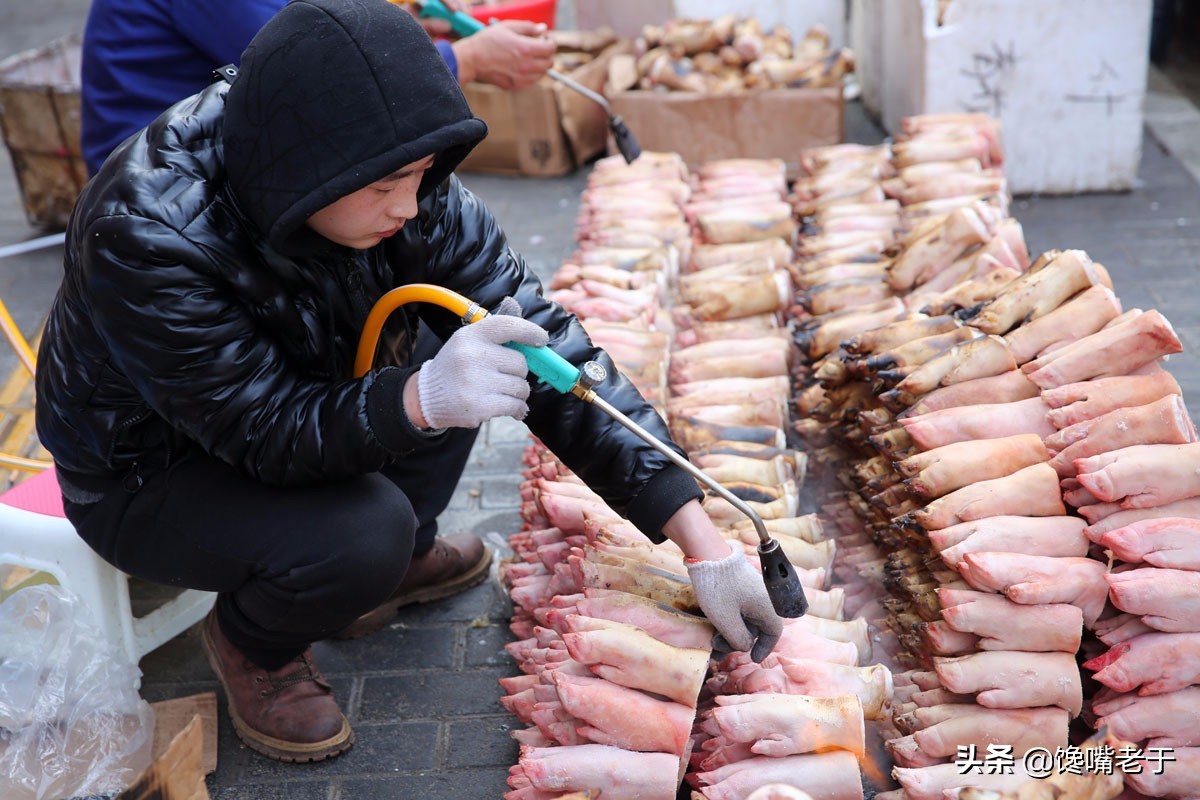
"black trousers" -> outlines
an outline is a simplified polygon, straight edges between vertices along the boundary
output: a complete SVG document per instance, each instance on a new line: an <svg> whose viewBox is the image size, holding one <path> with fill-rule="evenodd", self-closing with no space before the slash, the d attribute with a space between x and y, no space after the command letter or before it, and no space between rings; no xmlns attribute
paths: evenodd
<svg viewBox="0 0 1200 800"><path fill-rule="evenodd" d="M160 584L218 592L216 612L224 634L249 658L267 669L279 668L316 641L334 633L388 598L402 580L412 556L431 549L437 530L436 517L445 510L464 469L478 431L453 428L435 445L406 457L401 464L350 480L299 488L280 488L248 478L229 466L200 452L190 453L163 470L142 473L143 486L130 493L117 482L99 492L102 499L88 504L65 503L66 514L81 536L104 559L130 575Z"/></svg>

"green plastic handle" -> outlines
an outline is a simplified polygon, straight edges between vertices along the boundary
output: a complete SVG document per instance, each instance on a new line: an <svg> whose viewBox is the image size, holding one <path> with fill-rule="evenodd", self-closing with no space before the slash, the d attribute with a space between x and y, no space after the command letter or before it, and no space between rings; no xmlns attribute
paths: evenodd
<svg viewBox="0 0 1200 800"><path fill-rule="evenodd" d="M419 16L423 18L433 18L445 20L449 22L454 33L464 37L472 35L487 26L464 12L452 12L439 0L421 0Z"/></svg>
<svg viewBox="0 0 1200 800"><path fill-rule="evenodd" d="M505 345L523 353L530 371L538 377L540 382L549 385L560 393L569 393L581 377L579 369L547 347L535 347L511 342Z"/></svg>

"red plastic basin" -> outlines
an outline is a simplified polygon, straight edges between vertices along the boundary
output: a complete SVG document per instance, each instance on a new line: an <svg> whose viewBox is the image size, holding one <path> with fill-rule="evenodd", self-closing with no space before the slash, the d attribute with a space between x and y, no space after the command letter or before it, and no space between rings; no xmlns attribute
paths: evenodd
<svg viewBox="0 0 1200 800"><path fill-rule="evenodd" d="M550 29L554 28L556 12L556 0L514 0L510 2L505 2L488 5L474 6L466 8L474 18L486 24L493 20L524 20L543 23Z"/></svg>

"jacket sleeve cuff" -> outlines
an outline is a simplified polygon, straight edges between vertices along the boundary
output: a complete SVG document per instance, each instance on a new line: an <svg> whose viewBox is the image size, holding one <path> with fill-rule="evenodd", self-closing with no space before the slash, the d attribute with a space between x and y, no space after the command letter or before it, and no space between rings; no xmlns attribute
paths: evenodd
<svg viewBox="0 0 1200 800"><path fill-rule="evenodd" d="M628 517L634 525L656 543L664 542L666 538L662 531L663 526L677 510L690 500L704 498L695 479L683 469L670 464L655 475L631 503L628 509Z"/></svg>
<svg viewBox="0 0 1200 800"><path fill-rule="evenodd" d="M458 64L456 55L453 49L452 43L444 39L439 39L434 42L436 48L446 63L455 79L458 80Z"/></svg>
<svg viewBox="0 0 1200 800"><path fill-rule="evenodd" d="M379 371L367 392L366 403L368 422L376 438L389 450L401 453L410 451L442 436L445 429L423 430L414 425L403 409L403 389L407 380L418 368L387 367Z"/></svg>

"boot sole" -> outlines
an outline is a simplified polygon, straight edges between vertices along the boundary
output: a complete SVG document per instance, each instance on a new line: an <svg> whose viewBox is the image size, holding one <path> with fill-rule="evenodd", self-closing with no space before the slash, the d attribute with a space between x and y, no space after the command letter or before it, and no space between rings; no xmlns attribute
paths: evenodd
<svg viewBox="0 0 1200 800"><path fill-rule="evenodd" d="M228 710L235 733L248 748L273 760L290 763L313 763L337 756L348 750L355 743L355 735L347 720L343 717L341 730L333 736L321 741L312 743L297 743L279 739L257 731L244 722L229 699L231 695L218 661L207 629L202 627L202 639L206 656L226 695Z"/></svg>
<svg viewBox="0 0 1200 800"><path fill-rule="evenodd" d="M361 616L346 628L329 638L337 640L348 640L360 638L378 631L391 622L403 606L425 603L451 596L481 583L486 577L492 561L491 549L485 548L483 557L472 568L450 581L416 590L393 598L370 612Z"/></svg>

